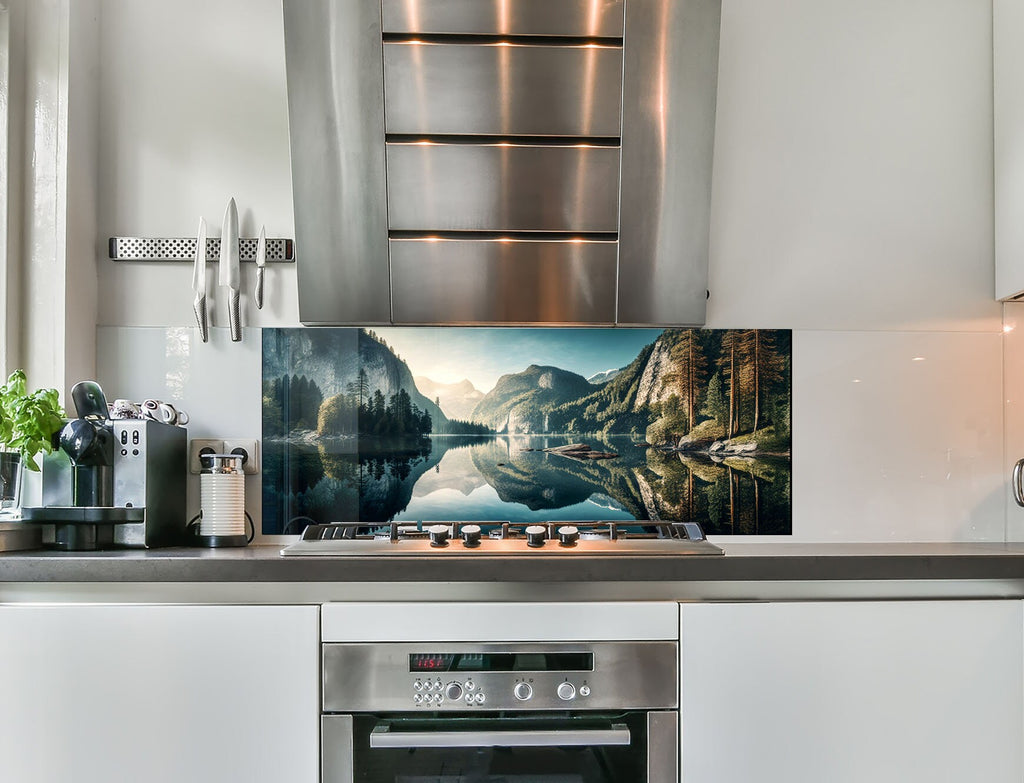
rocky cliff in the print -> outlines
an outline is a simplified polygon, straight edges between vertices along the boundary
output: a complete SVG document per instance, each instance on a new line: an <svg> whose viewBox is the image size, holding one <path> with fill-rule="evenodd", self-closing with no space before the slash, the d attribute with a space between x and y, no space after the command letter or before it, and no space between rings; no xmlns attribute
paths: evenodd
<svg viewBox="0 0 1024 783"><path fill-rule="evenodd" d="M560 404L580 398L593 390L593 386L582 376L556 367L531 365L520 372L502 376L491 391L483 397L472 413L472 420L482 423L498 433L521 434L549 432L548 413Z"/></svg>

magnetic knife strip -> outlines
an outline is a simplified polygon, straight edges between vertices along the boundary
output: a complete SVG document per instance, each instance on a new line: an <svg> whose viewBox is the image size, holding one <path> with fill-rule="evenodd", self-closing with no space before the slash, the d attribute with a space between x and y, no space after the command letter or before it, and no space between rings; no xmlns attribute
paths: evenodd
<svg viewBox="0 0 1024 783"><path fill-rule="evenodd" d="M197 238L183 238L110 237L109 242L109 259L116 261L140 261L193 262L195 258ZM293 263L295 259L294 254L294 240L285 238L267 238L266 243L266 263ZM255 262L258 238L239 238L240 262ZM219 261L221 240L217 238L207 238L206 247L207 261L215 263Z"/></svg>

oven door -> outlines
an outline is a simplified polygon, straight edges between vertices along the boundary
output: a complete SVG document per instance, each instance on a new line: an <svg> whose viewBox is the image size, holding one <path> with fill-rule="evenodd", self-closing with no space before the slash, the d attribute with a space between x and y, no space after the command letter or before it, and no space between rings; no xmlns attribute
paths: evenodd
<svg viewBox="0 0 1024 783"><path fill-rule="evenodd" d="M513 716L329 715L322 716L322 771L324 783L677 783L678 764L678 715L675 711L653 712L638 711L621 713L527 714Z"/></svg>

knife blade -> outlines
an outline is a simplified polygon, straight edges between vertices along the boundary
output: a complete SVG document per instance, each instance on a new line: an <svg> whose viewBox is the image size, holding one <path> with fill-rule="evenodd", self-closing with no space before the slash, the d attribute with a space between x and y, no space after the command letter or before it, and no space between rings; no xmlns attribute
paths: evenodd
<svg viewBox="0 0 1024 783"><path fill-rule="evenodd" d="M219 263L219 284L229 289L228 311L231 340L235 342L241 341L240 306L240 287L238 223L236 201L231 197L226 208L223 222Z"/></svg>
<svg viewBox="0 0 1024 783"><path fill-rule="evenodd" d="M208 323L206 297L206 245L207 227L205 218L201 217L199 223L193 273L192 286L195 293L193 304L200 335L202 342L208 342Z"/></svg>
<svg viewBox="0 0 1024 783"><path fill-rule="evenodd" d="M256 266L256 279L254 295L254 301L257 309L262 309L263 305L264 291L264 281L266 257L266 237L265 226L261 226L258 240L255 260Z"/></svg>

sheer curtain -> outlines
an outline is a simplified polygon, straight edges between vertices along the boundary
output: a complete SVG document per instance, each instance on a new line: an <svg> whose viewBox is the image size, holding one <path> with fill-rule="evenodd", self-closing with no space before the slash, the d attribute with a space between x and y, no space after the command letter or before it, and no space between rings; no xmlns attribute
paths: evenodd
<svg viewBox="0 0 1024 783"><path fill-rule="evenodd" d="M11 330L9 323L16 302L12 302L9 263L9 225L11 221L10 206L10 154L9 123L10 101L10 12L7 0L0 0L0 306L4 312L0 322L0 377L6 378L12 366L9 338Z"/></svg>
<svg viewBox="0 0 1024 783"><path fill-rule="evenodd" d="M0 372L4 377L15 368L24 368L33 387L57 387L64 401L71 384L95 374L96 280L97 243L95 217L98 118L96 72L98 61L99 4L97 0L0 0L0 263Z"/></svg>

